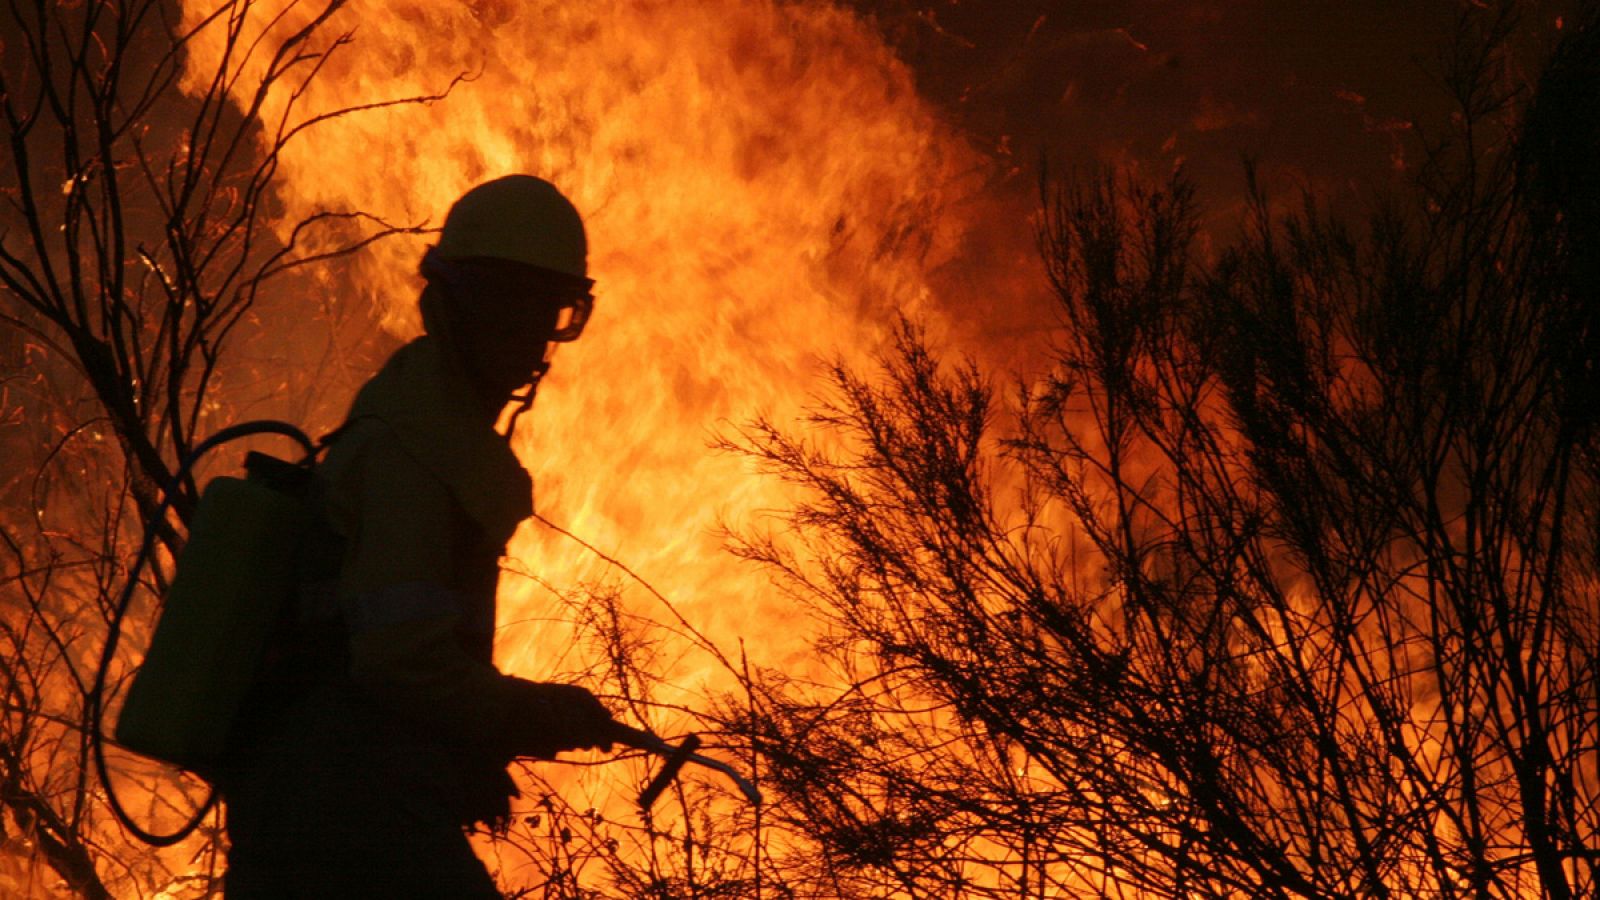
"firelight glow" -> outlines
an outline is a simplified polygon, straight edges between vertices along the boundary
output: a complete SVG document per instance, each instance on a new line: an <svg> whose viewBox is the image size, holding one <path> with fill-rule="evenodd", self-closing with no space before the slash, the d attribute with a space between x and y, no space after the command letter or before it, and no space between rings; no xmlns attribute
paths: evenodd
<svg viewBox="0 0 1600 900"><path fill-rule="evenodd" d="M966 226L949 208L974 191L983 160L918 97L909 73L865 23L833 6L735 0L688 3L452 3L364 1L338 12L331 31L354 30L355 45L339 49L288 116L293 121L330 109L440 92L462 73L446 100L369 111L329 121L305 132L281 157L286 223L323 210L364 210L392 222L438 225L452 200L476 183L510 172L531 172L557 183L586 217L598 303L584 339L562 348L514 445L535 479L537 511L638 572L672 602L687 623L736 657L742 640L753 664L803 668L804 618L772 588L768 575L724 552L716 526L784 505L781 485L707 442L761 413L793 422L826 361L866 362L902 313L941 327L925 273L950 258ZM498 663L513 674L545 679L595 668L599 660L573 640L572 613L554 593L596 583L622 587L627 608L652 621L675 623L674 615L603 559L532 522L515 535L501 588ZM415 268L422 240L389 240L361 259L348 302L372 303L387 330L404 339L418 333ZM712 657L685 643L658 648L656 675L682 693L658 699L692 708L724 679ZM316 9L275 1L253 13L285 34L309 22ZM188 3L186 21L198 22L211 5ZM647 723L671 735L685 724L666 719ZM216 46L196 48L199 72Z"/></svg>

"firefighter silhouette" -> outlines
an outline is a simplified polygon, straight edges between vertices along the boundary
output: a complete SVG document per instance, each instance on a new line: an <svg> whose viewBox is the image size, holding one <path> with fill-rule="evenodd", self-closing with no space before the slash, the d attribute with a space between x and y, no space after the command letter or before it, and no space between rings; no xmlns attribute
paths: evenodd
<svg viewBox="0 0 1600 900"><path fill-rule="evenodd" d="M593 306L583 223L573 205L548 181L514 174L475 187L451 207L438 242L422 259L424 336L399 349L360 391L322 466L324 520L330 545L339 548L321 590L309 582L299 597L294 645L272 664L235 736L221 785L231 846L225 892L231 897L498 897L493 881L470 847L464 828L504 823L515 789L505 767L516 757L550 758L565 750L610 747L617 723L589 691L574 685L532 682L499 673L491 663L498 559L517 524L532 514L530 480L495 425L509 403L518 402L511 421L529 406L554 344L578 338Z"/></svg>

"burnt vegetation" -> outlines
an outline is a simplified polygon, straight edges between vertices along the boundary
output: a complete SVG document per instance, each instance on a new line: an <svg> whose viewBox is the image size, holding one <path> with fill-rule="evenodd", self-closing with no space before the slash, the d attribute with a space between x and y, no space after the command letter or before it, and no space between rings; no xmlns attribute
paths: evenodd
<svg viewBox="0 0 1600 900"><path fill-rule="evenodd" d="M1594 164L1600 24L1589 2L1534 78L1518 71L1519 23L1507 9L1474 10L1441 72L1460 116L1430 139L1413 187L1361 224L1339 221L1311 200L1287 213L1257 190L1244 232L1214 259L1196 252L1197 202L1181 176L1156 187L1117 177L1044 181L1038 244L1061 314L1050 372L1004 389L974 362L947 360L908 324L874 373L837 369L810 423L757 423L726 442L801 488L804 499L774 528L733 539L814 614L829 680L821 684L718 653L745 692L699 714L721 752L757 769L768 806L737 809L697 780L677 788L640 828L568 806L532 772L516 824L494 847L497 875L516 897L1590 897L1600 894L1600 370L1600 172ZM247 1L186 26L167 2L8 5L0 86L7 156L0 184L0 656L0 894L209 896L219 888L221 831L209 825L182 847L153 854L118 831L87 761L94 662L144 519L197 439L258 409L262 395L302 396L328 380L315 367L281 378L268 283L400 229L345 210L271 230L277 152L301 130L338 115L267 102L274 90L293 97L347 41L327 23L337 4L290 5L304 15L257 42ZM655 703L650 671L669 636L717 650L686 622L646 623L624 611L612 587L565 593L612 690L640 720ZM204 791L128 763L123 786L156 826L187 817ZM198 34L224 34L213 69L184 71ZM187 480L163 540L170 559L197 486ZM161 585L158 565L138 615L147 623ZM324 306L312 323L332 333L338 313Z"/></svg>
<svg viewBox="0 0 1600 900"><path fill-rule="evenodd" d="M845 688L799 683L774 671L751 680L756 710L738 721L760 752L785 825L816 840L814 892L852 896L1588 897L1600 892L1600 557L1597 346L1597 28L1591 6L1527 91L1509 62L1515 18L1505 11L1473 14L1443 71L1459 117L1431 140L1413 186L1358 227L1336 220L1309 198L1297 212L1275 213L1258 190L1238 241L1212 261L1197 257L1195 201L1181 176L1155 188L1110 176L1078 183L1046 180L1039 242L1062 317L1053 370L1005 396L974 364L946 362L908 325L874 376L839 369L804 435L762 422L730 442L808 495L780 527L741 538L739 552L772 568L828 629L821 651Z"/></svg>
<svg viewBox="0 0 1600 900"><path fill-rule="evenodd" d="M0 428L0 693L0 895L29 896L69 893L90 897L209 893L220 868L218 829L209 827L170 854L156 854L129 839L110 818L104 790L89 765L96 661L143 529L167 489L175 498L172 515L156 523L163 563L175 555L198 494L195 476L176 479L181 459L244 407L306 417L336 355L330 342L345 314L326 305L297 320L315 326L309 338L289 325L268 299L268 285L402 229L350 210L325 210L297 223L278 223L273 192L281 150L306 130L356 110L305 110L300 100L306 87L350 39L327 24L340 3L292 4L275 20L249 1L214 4L205 16L188 19L168 0L9 3L0 14ZM167 830L203 804L203 785L123 759L120 790L150 826ZM164 580L158 564L132 617L146 630ZM310 341L300 355L322 363L295 370L276 339L292 334ZM111 674L113 698L148 633L135 634Z"/></svg>

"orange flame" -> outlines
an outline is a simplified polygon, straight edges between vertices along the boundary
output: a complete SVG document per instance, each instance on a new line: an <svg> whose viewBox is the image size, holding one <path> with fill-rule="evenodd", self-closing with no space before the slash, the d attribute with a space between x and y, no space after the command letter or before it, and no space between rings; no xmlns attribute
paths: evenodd
<svg viewBox="0 0 1600 900"><path fill-rule="evenodd" d="M910 74L866 24L835 7L753 0L652 3L362 2L338 12L333 27L353 29L355 44L339 50L293 108L284 89L264 119L297 121L326 110L439 92L462 72L470 75L439 102L383 108L331 120L301 135L281 159L286 223L323 209L368 211L390 221L439 223L452 200L473 184L512 171L536 173L559 184L586 216L599 303L584 339L561 351L515 446L535 478L538 510L647 578L699 630L736 655L742 638L755 662L794 668L804 650L804 624L761 573L722 552L715 525L784 505L780 487L706 445L713 432L763 413L788 423L802 407L821 361L863 362L904 312L943 329L927 273L956 254L964 225L950 208L973 193L984 163L917 95ZM501 668L536 679L583 668L557 601L533 580L513 575L501 580ZM359 262L350 302L375 304L385 328L402 338L417 333L415 265L424 242L398 239L377 246ZM609 564L548 529L529 523L512 540L513 561L559 589L603 579L627 587ZM684 691L680 704L723 680L710 658L685 650L658 655L671 667L656 673ZM289 0L273 0L258 9L284 35L310 21L316 10ZM633 590L624 597L641 616L672 621L646 592ZM197 22L210 4L190 3L185 18ZM196 47L200 63L219 48Z"/></svg>

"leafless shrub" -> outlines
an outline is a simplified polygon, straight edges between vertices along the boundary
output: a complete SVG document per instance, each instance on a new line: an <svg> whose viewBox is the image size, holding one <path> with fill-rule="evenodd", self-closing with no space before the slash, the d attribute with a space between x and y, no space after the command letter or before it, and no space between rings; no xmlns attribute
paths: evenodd
<svg viewBox="0 0 1600 900"><path fill-rule="evenodd" d="M1046 181L1040 241L1065 328L1050 375L1019 390L1019 427L1001 441L995 389L973 364L945 365L909 325L875 379L839 369L805 439L763 422L731 442L810 493L776 532L744 536L738 550L775 570L830 628L821 649L846 688L798 684L773 671L751 678L757 709L743 724L764 757L783 826L814 838L813 892L843 896L1588 897L1600 890L1600 584L1597 580L1594 288L1588 194L1548 189L1541 171L1594 191L1563 122L1592 122L1595 87L1561 66L1593 66L1593 6L1569 35L1534 102L1541 131L1519 126L1526 103L1501 60L1515 20L1502 10L1477 11L1445 74L1461 117L1433 143L1414 192L1353 229L1308 201L1300 213L1275 218L1258 192L1248 229L1214 264L1195 260L1192 194L1180 176L1155 190L1110 177L1075 186Z"/></svg>
<svg viewBox="0 0 1600 900"><path fill-rule="evenodd" d="M299 102L305 88L350 38L327 24L339 2L289 6L306 24L290 28L288 13L272 18L247 0L220 3L201 21L184 21L170 1L8 4L0 63L0 113L4 118L4 164L0 166L0 441L6 448L0 526L7 561L0 582L0 687L6 699L0 734L0 804L8 843L0 893L207 893L217 870L217 830L208 828L178 852L158 856L131 846L106 814L105 795L87 765L93 671L112 606L145 521L171 485L176 519L158 523L164 560L176 551L197 495L195 475L176 478L179 462L209 433L233 421L243 396L287 394L302 402L314 389L317 372L263 373L241 362L240 348L272 341L263 319L266 288L274 279L402 230L352 210L325 210L283 231L274 194L279 153L304 130L353 110L305 110ZM199 802L198 784L132 794L154 825L179 821ZM221 50L213 65L204 67L200 44ZM270 373L271 387L249 388Z"/></svg>

